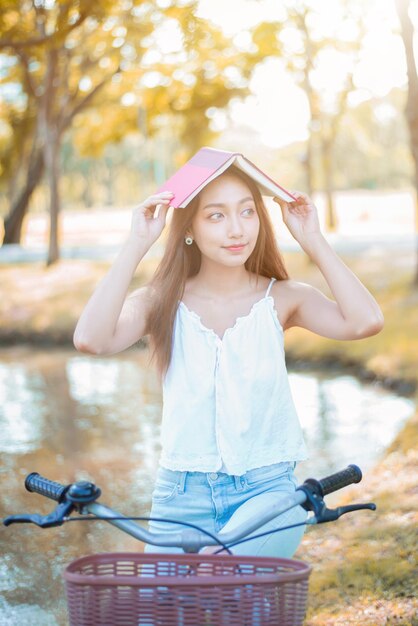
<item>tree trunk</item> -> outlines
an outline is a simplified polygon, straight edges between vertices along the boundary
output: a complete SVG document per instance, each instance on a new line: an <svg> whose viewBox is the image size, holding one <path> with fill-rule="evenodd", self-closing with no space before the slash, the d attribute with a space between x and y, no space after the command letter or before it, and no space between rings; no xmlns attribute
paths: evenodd
<svg viewBox="0 0 418 626"><path fill-rule="evenodd" d="M415 206L415 236L418 241L418 162L417 164L415 178L415 198L414 202ZM416 258L415 275L413 281L414 286L418 288L418 242L417 240L416 249Z"/></svg>
<svg viewBox="0 0 418 626"><path fill-rule="evenodd" d="M48 135L47 141L45 142L44 149L50 200L50 219L49 242L47 262L48 267L59 260L59 218L60 208L59 185L59 175L60 169L59 165L60 153L60 142L58 132L52 128Z"/></svg>
<svg viewBox="0 0 418 626"><path fill-rule="evenodd" d="M314 190L314 140L318 115L317 104L313 88L311 82L311 72L314 66L314 51L308 26L306 21L307 17L307 11L306 7L301 13L299 8L296 8L294 14L298 28L305 40L305 65L303 71L303 88L307 97L310 117L309 124L309 133L306 146L306 156L304 161L306 192L310 197Z"/></svg>
<svg viewBox="0 0 418 626"><path fill-rule="evenodd" d="M326 205L325 218L326 228L328 232L335 232L337 227L333 195L332 170L332 142L326 139L322 139L322 165L324 181L324 189L326 201Z"/></svg>
<svg viewBox="0 0 418 626"><path fill-rule="evenodd" d="M305 158L304 156L303 164L305 171L305 177L306 193L310 196L312 195L313 189L313 145L312 147L313 141L312 134L310 133L307 140Z"/></svg>
<svg viewBox="0 0 418 626"><path fill-rule="evenodd" d="M85 209L93 206L92 183L92 179L93 175L90 169L88 171L83 173L83 180L82 201Z"/></svg>
<svg viewBox="0 0 418 626"><path fill-rule="evenodd" d="M326 186L325 190L326 206L326 211L325 215L326 219L326 226L327 232L335 232L337 228L337 223L335 213L335 208L333 194L330 188Z"/></svg>
<svg viewBox="0 0 418 626"><path fill-rule="evenodd" d="M104 164L105 162L105 176L104 176L106 187L106 206L114 206L114 184L113 167L110 159L105 159Z"/></svg>
<svg viewBox="0 0 418 626"><path fill-rule="evenodd" d="M59 192L59 166L61 135L58 122L59 114L54 108L54 102L56 98L56 89L59 84L58 69L58 52L57 48L51 48L47 54L47 66L44 78L43 91L39 104L38 125L41 139L45 165L45 177L49 192L49 202L50 222L47 267L59 260L58 234L58 222L60 205Z"/></svg>
<svg viewBox="0 0 418 626"><path fill-rule="evenodd" d="M44 170L44 158L41 150L38 147L33 153L29 165L26 184L14 202L7 217L4 222L4 237L2 245L20 243L21 237L22 223L28 208L29 202L33 192L41 180Z"/></svg>
<svg viewBox="0 0 418 626"><path fill-rule="evenodd" d="M418 87L418 76L414 53L414 28L408 12L410 5L409 0L396 0L395 3L401 25L401 32L405 50L407 67L408 83L408 98L405 113L410 135L410 145L415 167L415 178L414 182L415 188L415 203L417 203L418 193ZM418 287L418 246L416 252L417 259L414 279L413 284ZM416 204L415 209L418 223L418 208ZM417 228L415 228L415 233L417 232Z"/></svg>
<svg viewBox="0 0 418 626"><path fill-rule="evenodd" d="M417 232L418 234L418 77L415 73L415 80L416 84L414 88L409 87L408 97L408 101L406 109L406 116L408 123L410 135L410 143L414 164L415 210L415 235L418 239ZM417 240L416 253L416 259L415 274L413 284L418 288L418 242Z"/></svg>

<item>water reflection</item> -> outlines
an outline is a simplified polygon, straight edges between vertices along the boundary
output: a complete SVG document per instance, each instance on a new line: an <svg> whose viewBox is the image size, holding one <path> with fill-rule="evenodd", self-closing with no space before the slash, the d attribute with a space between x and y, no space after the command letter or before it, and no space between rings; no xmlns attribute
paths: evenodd
<svg viewBox="0 0 418 626"><path fill-rule="evenodd" d="M24 365L16 364L6 364L0 363L0 385L1 427L0 450L8 453L26 452L39 446L43 437L44 418L46 410L44 402L45 391L42 385L42 377L37 373L29 373Z"/></svg>
<svg viewBox="0 0 418 626"><path fill-rule="evenodd" d="M0 428L2 515L31 510L46 513L52 509L52 503L23 491L23 477L33 470L65 483L83 477L93 479L104 491L103 501L122 511L134 515L147 514L159 453L159 429L161 410L160 384L153 370L148 367L148 354L135 349L117 357L102 359L79 355L73 351L46 352L17 349L3 352L0 357ZM411 400L395 396L374 385L363 385L350 376L331 377L319 372L292 372L290 381L295 402L305 433L311 458L298 467L299 477L325 474L352 461L367 469L390 442L414 408ZM137 550L137 542L100 522L69 525L46 531L33 527L17 526L1 530L2 549L0 553L0 624L7 626L60 626L66 624L63 588L60 574L65 564L78 556L96 551Z"/></svg>
<svg viewBox="0 0 418 626"><path fill-rule="evenodd" d="M319 371L305 374L291 373L289 378L297 410L301 420L308 446L310 458L300 466L299 473L304 478L308 473L319 475L337 470L349 463L356 463L365 471L372 466L394 438L404 422L415 411L412 400L397 396L383 389L377 384L365 385L352 376L340 376L332 378Z"/></svg>

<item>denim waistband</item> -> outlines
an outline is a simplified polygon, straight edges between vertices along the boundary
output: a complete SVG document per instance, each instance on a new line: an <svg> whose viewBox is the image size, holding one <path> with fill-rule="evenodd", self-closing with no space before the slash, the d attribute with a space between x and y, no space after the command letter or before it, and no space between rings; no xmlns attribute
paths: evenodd
<svg viewBox="0 0 418 626"><path fill-rule="evenodd" d="M218 483L242 482L248 480L250 481L268 479L289 471L293 471L297 462L289 461L286 461L248 470L241 476L230 475L222 472L214 472L186 471L173 470L160 466L158 470L158 478L179 484L183 484L187 475L187 481L191 481L195 484L207 484L208 478L216 478Z"/></svg>

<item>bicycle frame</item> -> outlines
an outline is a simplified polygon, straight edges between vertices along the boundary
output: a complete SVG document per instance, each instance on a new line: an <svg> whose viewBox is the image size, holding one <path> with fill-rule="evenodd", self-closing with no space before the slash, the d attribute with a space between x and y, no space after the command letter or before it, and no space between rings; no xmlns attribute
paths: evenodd
<svg viewBox="0 0 418 626"><path fill-rule="evenodd" d="M101 626L105 623L119 626L130 624L149 626L184 626L188 624L216 624L220 626L302 626L306 610L310 566L299 561L277 557L237 556L228 549L235 544L254 537L253 533L270 521L298 505L314 515L300 524L316 524L334 520L349 511L376 508L373 503L327 509L323 499L326 494L361 480L361 471L357 466L351 465L344 470L321 480L307 479L293 494L272 496L267 510L247 520L232 531L213 535L191 524L170 520L186 527L175 533L151 532L135 523L133 519L145 521L150 518L130 518L97 501L102 493L93 483L82 481L68 485L62 485L32 472L25 480L26 490L46 496L58 503L54 511L48 515L13 515L2 521L6 525L30 522L45 528L61 525L68 521L103 519L136 539L155 545L182 548L186 554L144 554L140 552L95 554L79 558L68 565L63 574L66 586L70 626ZM218 545L230 554L197 554L202 547ZM266 533L283 530L274 528ZM81 517L71 515L76 510Z"/></svg>
<svg viewBox="0 0 418 626"><path fill-rule="evenodd" d="M296 491L295 494L283 497L276 501L272 501L270 508L263 515L251 518L232 531L224 533L222 531L216 535L218 542L206 534L191 528L181 530L168 538L165 533L157 533L148 531L129 519L111 519L125 517L111 508L96 502L83 507L81 514L91 514L102 519L137 539L149 544L167 547L180 547L186 552L197 552L205 546L216 545L222 543L227 545L244 538L277 516L299 505L305 504L307 497L303 491ZM305 521L310 524L316 523L315 518Z"/></svg>

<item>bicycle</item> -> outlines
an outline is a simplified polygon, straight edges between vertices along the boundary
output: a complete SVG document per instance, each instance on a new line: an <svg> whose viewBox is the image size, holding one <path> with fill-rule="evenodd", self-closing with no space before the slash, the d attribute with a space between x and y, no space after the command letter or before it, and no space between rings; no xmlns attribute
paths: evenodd
<svg viewBox="0 0 418 626"><path fill-rule="evenodd" d="M59 503L49 515L29 514L13 515L2 520L5 527L15 523L33 523L43 528L58 526L70 521L105 520L126 533L144 542L166 547L181 547L185 554L107 553L81 557L69 564L63 573L66 586L70 626L301 626L305 616L311 566L300 561L275 557L233 556L230 549L235 544L242 541L275 517L299 505L314 514L302 523L310 525L334 521L346 513L363 509L376 510L375 503L357 504L328 509L323 497L362 479L362 472L356 465L350 465L345 469L320 480L309 478L296 488L294 494L277 497L263 515L248 520L233 531L214 535L193 525L178 522L187 528L168 538L164 533L152 533L134 522L150 520L146 517L127 517L98 502L102 491L93 483L84 481L63 485L31 472L25 479L25 488ZM229 554L198 554L202 547L217 545ZM286 528L267 531L277 532Z"/></svg>

